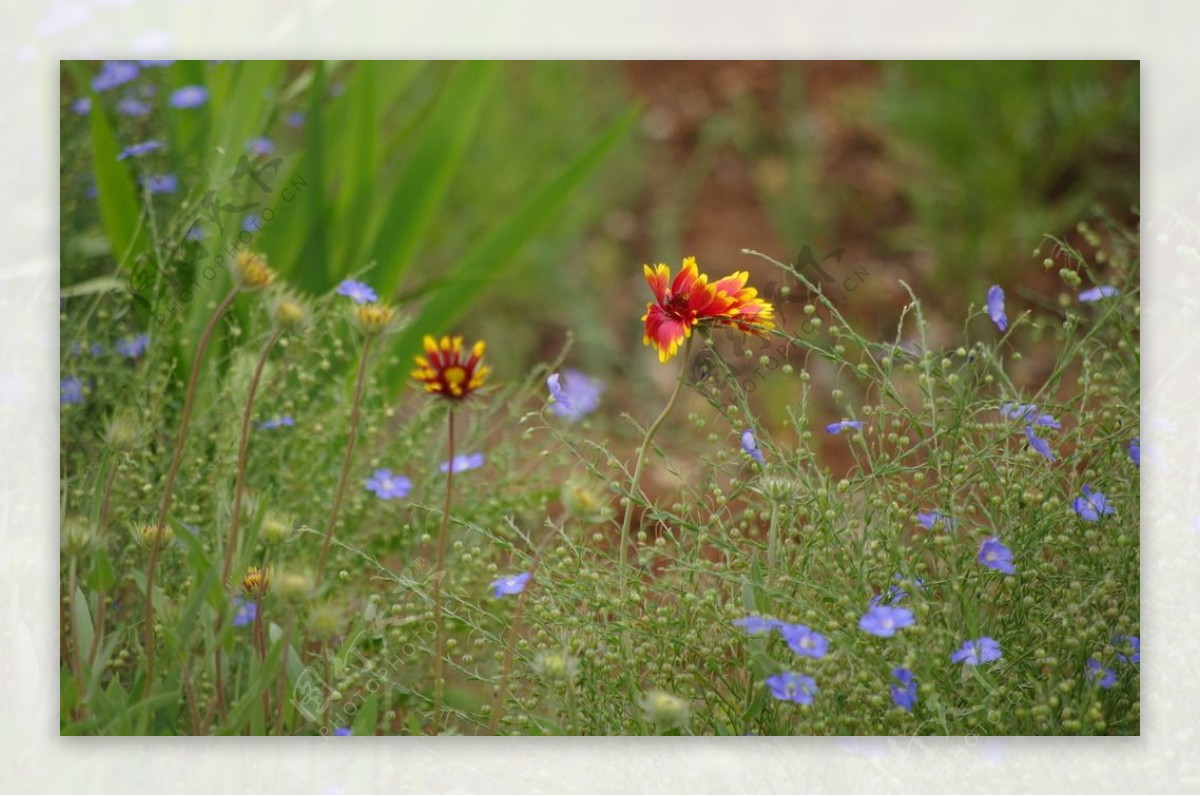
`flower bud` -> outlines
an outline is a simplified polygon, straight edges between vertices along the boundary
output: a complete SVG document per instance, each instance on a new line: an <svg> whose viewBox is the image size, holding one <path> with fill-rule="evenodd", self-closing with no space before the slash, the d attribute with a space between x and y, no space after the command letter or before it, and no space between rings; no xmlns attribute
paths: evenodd
<svg viewBox="0 0 1200 796"><path fill-rule="evenodd" d="M273 301L270 312L272 321L280 330L287 332L296 332L302 330L309 321L310 315L308 308L303 301L289 294L285 293L279 296Z"/></svg>
<svg viewBox="0 0 1200 796"><path fill-rule="evenodd" d="M263 540L267 545L276 546L283 544L292 536L294 525L293 518L289 515L272 510L268 510L264 518L261 531Z"/></svg>
<svg viewBox="0 0 1200 796"><path fill-rule="evenodd" d="M135 529L135 536L145 549L151 549L154 545L156 541L160 548L165 547L173 538L173 531L169 526L157 527L152 524L147 523L139 525Z"/></svg>
<svg viewBox="0 0 1200 796"><path fill-rule="evenodd" d="M115 451L130 451L139 447L142 434L140 424L136 415L133 411L126 409L115 413L110 419L106 431L106 444Z"/></svg>
<svg viewBox="0 0 1200 796"><path fill-rule="evenodd" d="M272 582L273 590L286 602L298 605L304 603L311 595L315 585L313 577L306 572L296 571L278 573Z"/></svg>
<svg viewBox="0 0 1200 796"><path fill-rule="evenodd" d="M543 651L535 658L534 669L547 680L553 682L565 680L569 681L574 679L578 671L578 660L563 652L555 651Z"/></svg>
<svg viewBox="0 0 1200 796"><path fill-rule="evenodd" d="M232 271L234 282L238 289L244 291L254 291L264 288L272 283L275 278L274 272L268 267L266 259L263 255L248 251L243 251L238 253L233 262Z"/></svg>
<svg viewBox="0 0 1200 796"><path fill-rule="evenodd" d="M266 592L270 584L270 576L268 570L255 567L251 567L247 569L241 583L241 587L245 595L251 599L260 599Z"/></svg>
<svg viewBox="0 0 1200 796"><path fill-rule="evenodd" d="M641 705L648 720L661 727L676 727L686 723L689 717L690 709L688 703L681 698L659 690L650 690L641 701Z"/></svg>
<svg viewBox="0 0 1200 796"><path fill-rule="evenodd" d="M79 518L69 518L62 529L62 551L67 555L73 557L82 557L89 553L96 545L99 539L98 531L92 523Z"/></svg>
<svg viewBox="0 0 1200 796"><path fill-rule="evenodd" d="M357 304L353 308L353 322L356 327L364 336L371 337L384 333L390 329L396 318L396 311L391 307L382 303Z"/></svg>

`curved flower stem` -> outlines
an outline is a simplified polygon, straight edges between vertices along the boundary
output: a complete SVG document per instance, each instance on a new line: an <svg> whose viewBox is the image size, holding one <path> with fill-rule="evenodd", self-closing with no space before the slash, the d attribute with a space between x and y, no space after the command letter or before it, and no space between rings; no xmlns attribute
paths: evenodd
<svg viewBox="0 0 1200 796"><path fill-rule="evenodd" d="M627 588L627 574L626 570L627 556L634 504L634 496L640 488L642 472L652 440L659 429L676 405L681 394L686 377L693 337L689 336L685 345L679 375L674 389L665 407L648 429L637 455L632 481L632 486L622 525L620 541L619 576L621 602L623 606Z"/></svg>
<svg viewBox="0 0 1200 796"><path fill-rule="evenodd" d="M440 734L444 681L445 631L443 617L441 590L441 585L445 575L445 561L452 493L454 466L454 411L451 407L447 413L448 449L449 466L447 471L446 490L438 541L436 566L434 574L433 592L435 637L433 735Z"/></svg>
<svg viewBox="0 0 1200 796"><path fill-rule="evenodd" d="M227 585L237 544L248 454L249 432L253 405L260 379L270 352L281 335L281 330L275 329L262 348L250 383L243 413L237 462L237 471L230 523L220 581L222 590ZM221 714L225 714L224 684L221 668L221 648L218 640L214 653L214 676L215 698ZM223 614L219 613L216 618L215 632L219 640Z"/></svg>
<svg viewBox="0 0 1200 796"><path fill-rule="evenodd" d="M338 484L330 514L327 520L317 571L316 580L319 585L322 581L340 505L344 495L355 446L362 399L365 387L367 364L372 344L375 338L371 336L366 338L361 356L351 414L349 434Z"/></svg>
<svg viewBox="0 0 1200 796"><path fill-rule="evenodd" d="M146 659L146 673L144 693L148 693L153 681L154 647L153 589L155 573L161 544L161 528L165 527L172 500L174 484L177 477L187 437L189 423L193 407L201 362L217 323L232 304L238 293L236 286L224 298L205 327L199 339L194 357L181 416L178 436L166 479L163 495L152 540L146 579L143 648Z"/></svg>

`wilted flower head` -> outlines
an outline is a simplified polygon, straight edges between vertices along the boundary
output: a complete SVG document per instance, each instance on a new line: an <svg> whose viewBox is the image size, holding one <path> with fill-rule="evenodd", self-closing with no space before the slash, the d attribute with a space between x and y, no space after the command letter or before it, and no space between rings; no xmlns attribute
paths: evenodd
<svg viewBox="0 0 1200 796"><path fill-rule="evenodd" d="M1104 515L1114 514L1115 510L1110 506L1104 493L1091 491L1090 484L1085 484L1081 489L1082 497L1076 497L1073 502L1073 508L1077 515L1086 521L1097 522Z"/></svg>
<svg viewBox="0 0 1200 796"><path fill-rule="evenodd" d="M860 618L859 627L866 632L879 637L892 637L897 630L913 625L915 621L914 614L909 609L880 605L870 606L866 613Z"/></svg>
<svg viewBox="0 0 1200 796"><path fill-rule="evenodd" d="M665 362L677 353L680 344L690 336L693 328L705 322L734 326L743 331L761 335L773 327L773 304L758 297L756 289L746 287L748 272L735 272L710 284L707 275L700 274L694 257L687 257L673 281L667 264L659 264L653 269L644 265L644 275L656 299L647 305L647 312L642 318L645 325L644 344L656 348L661 363Z"/></svg>
<svg viewBox="0 0 1200 796"><path fill-rule="evenodd" d="M999 643L990 637L982 637L978 639L965 641L959 649L951 655L951 663L962 663L966 665L977 665L992 662L1002 657L1002 652Z"/></svg>
<svg viewBox="0 0 1200 796"><path fill-rule="evenodd" d="M817 686L813 678L803 674L789 671L785 671L769 677L764 681L774 698L781 701L788 701L802 705L810 705L818 690Z"/></svg>
<svg viewBox="0 0 1200 796"><path fill-rule="evenodd" d="M142 426L135 411L128 409L124 409L116 412L110 419L106 431L106 443L111 449L119 451L127 451L135 449L140 445L142 436Z"/></svg>
<svg viewBox="0 0 1200 796"><path fill-rule="evenodd" d="M911 713L917 700L918 685L911 670L901 667L897 667L892 670L892 675L899 683L890 687L891 699L896 706Z"/></svg>
<svg viewBox="0 0 1200 796"><path fill-rule="evenodd" d="M573 421L578 421L598 407L603 384L600 380L588 376L577 370L568 369L563 374L553 373L547 379L547 386L553 400L550 406L551 411L558 416Z"/></svg>
<svg viewBox="0 0 1200 796"><path fill-rule="evenodd" d="M468 454L459 454L454 456L452 460L442 462L439 466L439 470L443 473L448 473L452 471L458 473L476 469L483 466L485 462L485 455L480 452Z"/></svg>
<svg viewBox="0 0 1200 796"><path fill-rule="evenodd" d="M743 450L756 461L761 465L766 463L764 457L760 449L758 448L755 436L752 430L748 429L741 434L741 445Z"/></svg>
<svg viewBox="0 0 1200 796"><path fill-rule="evenodd" d="M983 540L976 559L984 566L1010 575L1015 573L1012 551L995 537L990 537Z"/></svg>
<svg viewBox="0 0 1200 796"><path fill-rule="evenodd" d="M861 430L864 422L853 420L843 420L825 426L826 433L835 434L840 434L844 431L849 430Z"/></svg>
<svg viewBox="0 0 1200 796"><path fill-rule="evenodd" d="M1118 678L1116 673L1113 669L1105 667L1098 661L1093 658L1089 658L1086 662L1086 671L1088 680L1102 689L1107 690L1112 688L1117 682Z"/></svg>
<svg viewBox="0 0 1200 796"><path fill-rule="evenodd" d="M272 283L275 278L274 272L268 267L266 259L263 255L249 251L240 251L233 260L232 271L234 282L238 289L244 291L254 291L264 288Z"/></svg>
<svg viewBox="0 0 1200 796"><path fill-rule="evenodd" d="M415 357L418 368L411 373L413 377L424 384L426 391L453 401L458 401L466 398L482 386L491 369L481 364L485 349L484 341L478 341L472 348L469 356L464 357L463 338L444 336L438 341L427 335L424 339L425 355Z"/></svg>
<svg viewBox="0 0 1200 796"><path fill-rule="evenodd" d="M536 672L546 679L553 682L573 680L577 674L579 663L577 659L562 651L542 651L536 657L533 665Z"/></svg>
<svg viewBox="0 0 1200 796"><path fill-rule="evenodd" d="M1094 287L1079 293L1078 300L1082 302L1089 303L1096 302L1103 299L1118 296L1119 292L1117 288L1108 285Z"/></svg>
<svg viewBox="0 0 1200 796"><path fill-rule="evenodd" d="M671 727L680 726L687 722L690 711L689 704L683 699L663 691L655 690L649 690L642 699L640 703L648 720L661 727Z"/></svg>
<svg viewBox="0 0 1200 796"><path fill-rule="evenodd" d="M987 296L987 312L989 316L998 328L1002 332L1007 330L1007 318L1004 305L1005 298L1005 294L1002 288L998 285L993 285L989 290Z"/></svg>
<svg viewBox="0 0 1200 796"><path fill-rule="evenodd" d="M390 469L382 468L375 471L372 477L366 481L366 488L374 493L382 500L400 499L406 497L412 488L411 480L401 475L394 475Z"/></svg>
<svg viewBox="0 0 1200 796"><path fill-rule="evenodd" d="M1036 436L1032 426L1026 426L1024 430L1029 445L1032 449L1045 458L1050 461L1054 461L1056 458L1047 441Z"/></svg>
<svg viewBox="0 0 1200 796"><path fill-rule="evenodd" d="M355 280L347 279L340 283L336 291L338 295L350 297L356 304L373 303L378 301L378 296L373 288L368 284Z"/></svg>
<svg viewBox="0 0 1200 796"><path fill-rule="evenodd" d="M373 337L385 333L391 329L397 318L396 310L385 303L370 303L366 304L356 304L353 309L352 320L356 328L366 337Z"/></svg>
<svg viewBox="0 0 1200 796"><path fill-rule="evenodd" d="M243 592L248 598L255 599L261 598L266 592L270 584L271 579L268 570L253 566L248 568L241 582L241 587Z"/></svg>
<svg viewBox="0 0 1200 796"><path fill-rule="evenodd" d="M274 298L271 305L270 315L273 322L279 329L288 332L294 332L302 330L310 319L310 314L307 304L301 299L284 291Z"/></svg>
<svg viewBox="0 0 1200 796"><path fill-rule="evenodd" d="M514 595L522 593L531 577L530 573L523 572L516 575L506 576L497 579L491 585L493 592L493 597L497 599L506 595Z"/></svg>

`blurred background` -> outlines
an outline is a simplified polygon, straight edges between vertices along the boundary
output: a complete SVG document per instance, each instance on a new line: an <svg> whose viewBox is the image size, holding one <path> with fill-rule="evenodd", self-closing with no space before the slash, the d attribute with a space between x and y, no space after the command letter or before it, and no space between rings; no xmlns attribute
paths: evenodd
<svg viewBox="0 0 1200 796"><path fill-rule="evenodd" d="M421 333L451 329L490 341L489 354L501 378L520 379L535 363L555 359L573 334L567 364L606 380L610 415L628 410L641 419L656 410L676 373L643 345L640 318L650 297L640 266L695 256L710 277L747 269L762 290L780 275L745 247L794 264L810 253L830 278L825 290L865 335L891 340L905 296L902 279L925 299L932 346L956 341L968 303L979 306L990 283L1005 285L1010 315L1063 292L1056 271L1042 268L1043 235L1053 234L1086 249L1090 234L1079 222L1136 226L1139 182L1139 74L1137 62L500 62L169 62L64 62L62 80L62 283L66 297L130 290L128 331L175 336L183 352L206 316L202 300L177 308L180 322L156 329L152 315L172 293L171 274L198 282L205 259L248 236L290 283L308 293L323 293L353 275L409 308L415 323L394 345L397 388ZM779 422L767 389L755 397L766 423ZM127 148L150 141L162 146L130 155ZM787 323L798 323L799 305L790 305Z"/></svg>

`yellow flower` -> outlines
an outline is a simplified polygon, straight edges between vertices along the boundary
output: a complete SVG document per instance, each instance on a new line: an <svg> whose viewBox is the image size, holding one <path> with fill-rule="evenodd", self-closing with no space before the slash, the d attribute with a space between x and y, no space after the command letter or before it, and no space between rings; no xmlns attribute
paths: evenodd
<svg viewBox="0 0 1200 796"><path fill-rule="evenodd" d="M462 400L481 387L490 371L488 367L481 365L485 347L484 341L475 342L468 357L464 358L463 338L443 336L439 342L427 334L424 338L425 355L415 357L418 368L411 373L414 378L423 383L427 392L439 395L449 400Z"/></svg>
<svg viewBox="0 0 1200 796"><path fill-rule="evenodd" d="M156 536L160 549L173 539L173 532L171 528L166 526L156 528L153 524L142 524L135 529L135 534L137 538L144 547L149 549L154 545Z"/></svg>
<svg viewBox="0 0 1200 796"><path fill-rule="evenodd" d="M270 579L269 572L265 569L261 569L257 567L249 567L242 580L241 587L246 596L252 599L258 599L265 593L270 583Z"/></svg>
<svg viewBox="0 0 1200 796"><path fill-rule="evenodd" d="M261 289L271 284L275 278L274 272L268 267L266 259L263 255L248 251L238 252L233 265L233 276L236 286L242 291L253 291Z"/></svg>
<svg viewBox="0 0 1200 796"><path fill-rule="evenodd" d="M367 304L355 305L353 309L355 326L366 336L371 337L387 331L395 321L396 313L392 307L382 303L371 303Z"/></svg>

